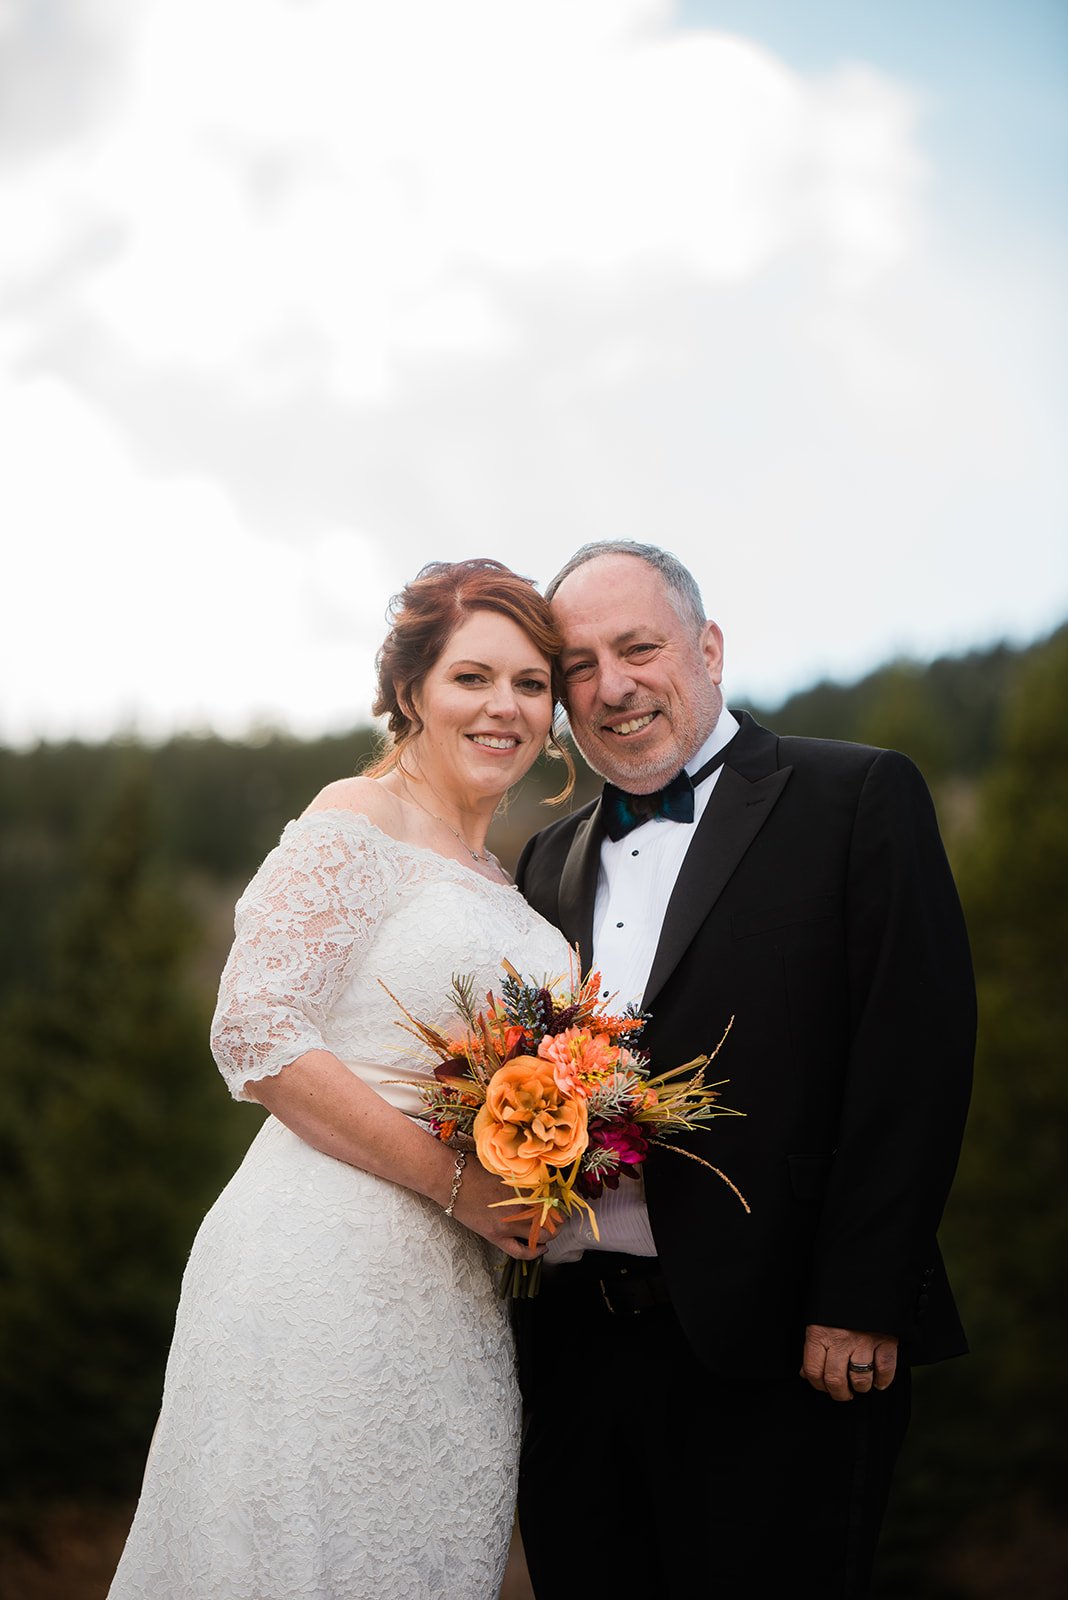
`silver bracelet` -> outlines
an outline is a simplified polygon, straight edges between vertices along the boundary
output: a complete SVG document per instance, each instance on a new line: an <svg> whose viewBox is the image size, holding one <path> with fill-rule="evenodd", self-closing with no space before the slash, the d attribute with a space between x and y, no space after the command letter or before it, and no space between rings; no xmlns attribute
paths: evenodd
<svg viewBox="0 0 1068 1600"><path fill-rule="evenodd" d="M452 1216L462 1181L464 1168L467 1160L467 1154L464 1150L457 1154L454 1166L449 1200L444 1210L446 1216Z"/></svg>

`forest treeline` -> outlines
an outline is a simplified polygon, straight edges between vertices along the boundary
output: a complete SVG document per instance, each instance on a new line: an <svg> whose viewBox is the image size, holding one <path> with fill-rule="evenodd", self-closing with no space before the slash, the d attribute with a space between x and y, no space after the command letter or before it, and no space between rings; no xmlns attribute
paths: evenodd
<svg viewBox="0 0 1068 1600"><path fill-rule="evenodd" d="M207 1030L237 894L287 823L325 782L358 770L375 748L372 729L308 742L273 734L240 744L208 736L0 750L0 1339L0 1507L9 1529L25 1531L52 1501L128 1501L136 1492L156 1412L182 1267L199 1220L241 1155L264 1113L228 1101L207 1049ZM1064 1185L1068 1050L1064 906L1068 868L1068 624L1028 647L1004 646L929 663L895 662L851 685L819 684L776 708L746 707L775 730L889 746L913 756L931 785L969 924L981 1001L976 1087L960 1170L943 1229L943 1245L973 1347L969 1358L918 1374L916 1414L886 1532L879 1595L941 1600L1059 1593L1068 1561L1064 1491L1067 1478L1064 1261L1068 1258L1068 1200ZM532 831L560 813L544 802L563 782L559 762L538 765L494 825L489 842L509 866ZM581 763L573 806L597 791Z"/></svg>

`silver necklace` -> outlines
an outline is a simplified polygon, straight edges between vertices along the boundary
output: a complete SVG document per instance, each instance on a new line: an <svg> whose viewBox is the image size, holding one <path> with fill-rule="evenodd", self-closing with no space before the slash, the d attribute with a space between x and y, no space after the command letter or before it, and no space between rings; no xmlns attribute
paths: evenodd
<svg viewBox="0 0 1068 1600"><path fill-rule="evenodd" d="M409 796L413 803L426 814L450 831L457 840L474 860L488 865L493 863L495 859L489 852L481 853L473 849L456 829L443 818L432 812L411 795Z"/></svg>

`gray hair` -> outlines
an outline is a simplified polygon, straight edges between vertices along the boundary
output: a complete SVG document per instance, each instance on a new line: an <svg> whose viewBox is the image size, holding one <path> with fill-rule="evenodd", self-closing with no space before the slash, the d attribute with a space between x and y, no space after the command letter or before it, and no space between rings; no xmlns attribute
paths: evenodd
<svg viewBox="0 0 1068 1600"><path fill-rule="evenodd" d="M642 560L659 574L668 590L671 601L683 621L692 622L698 631L704 628L707 619L699 587L691 572L671 553L658 547L623 538L588 542L577 551L549 582L544 591L546 600L551 601L562 582L576 569L601 556L626 555Z"/></svg>

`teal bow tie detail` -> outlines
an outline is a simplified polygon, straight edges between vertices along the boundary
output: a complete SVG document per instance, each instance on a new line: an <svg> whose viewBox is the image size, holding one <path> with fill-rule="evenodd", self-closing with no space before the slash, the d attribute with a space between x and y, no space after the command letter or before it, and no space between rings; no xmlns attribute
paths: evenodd
<svg viewBox="0 0 1068 1600"><path fill-rule="evenodd" d="M630 794L609 783L605 783L601 799L601 812L605 830L613 840L619 840L633 829L657 817L678 822L692 823L694 814L693 785L688 773L684 769L662 789L647 795Z"/></svg>
<svg viewBox="0 0 1068 1600"><path fill-rule="evenodd" d="M601 815L604 828L610 838L616 842L634 829L655 818L692 824L694 817L694 788L723 763L729 747L725 747L692 777L684 768L663 788L648 794L631 794L608 782L604 784L601 797Z"/></svg>

